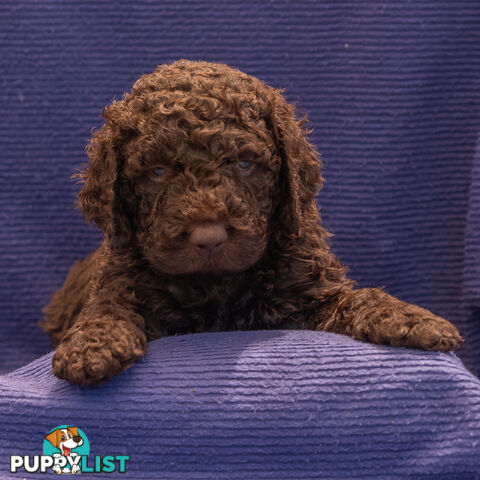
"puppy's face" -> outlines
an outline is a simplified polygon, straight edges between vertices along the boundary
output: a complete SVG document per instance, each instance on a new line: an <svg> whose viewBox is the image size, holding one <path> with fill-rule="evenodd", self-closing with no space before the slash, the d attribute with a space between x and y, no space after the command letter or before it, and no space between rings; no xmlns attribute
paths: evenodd
<svg viewBox="0 0 480 480"><path fill-rule="evenodd" d="M222 64L181 60L170 65L161 66L153 73L140 77L130 93L104 111L105 125L94 134L87 149L91 165L79 175L85 182L79 196L79 205L87 219L95 222L102 229L111 248L118 251L135 246L157 271L174 275L203 274L221 276L246 270L262 258L268 242L277 247L318 222L314 197L316 189L321 183L318 155L306 138L306 132L295 117L294 107L287 103L282 93L243 73Z"/></svg>
<svg viewBox="0 0 480 480"><path fill-rule="evenodd" d="M277 180L280 168L280 159L276 156L274 143L263 121L255 116L242 119L227 111L222 114L222 105L216 105L215 118L211 119L204 113L197 115L203 101L199 100L195 106L188 108L177 102L174 129L170 115L150 115L141 134L125 148L125 176L133 187L136 206L136 240L146 259L159 271L175 275L202 274L222 275L246 270L261 258L268 240L270 219L275 207Z"/></svg>

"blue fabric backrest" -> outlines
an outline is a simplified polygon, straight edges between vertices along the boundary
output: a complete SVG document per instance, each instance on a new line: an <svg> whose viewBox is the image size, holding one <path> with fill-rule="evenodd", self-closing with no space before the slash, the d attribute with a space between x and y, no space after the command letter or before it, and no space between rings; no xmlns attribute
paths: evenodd
<svg viewBox="0 0 480 480"><path fill-rule="evenodd" d="M388 292L431 309L454 322L469 341L459 354L469 367L480 366L480 161L477 141L480 125L480 3L439 1L407 2L339 2L335 1L213 2L190 0L175 2L140 0L133 2L22 1L4 0L0 5L0 368L5 371L21 365L50 349L48 338L36 328L41 308L61 284L71 263L97 247L101 237L96 229L85 224L73 206L78 186L68 178L87 160L84 149L92 127L101 125L101 108L130 88L136 78L160 64L183 58L224 62L257 76L274 86L286 88L287 97L298 104L300 114L307 111L314 131L311 138L323 156L326 185L318 199L325 226L334 233L333 248L343 262L351 266L351 276L363 286L384 285Z"/></svg>

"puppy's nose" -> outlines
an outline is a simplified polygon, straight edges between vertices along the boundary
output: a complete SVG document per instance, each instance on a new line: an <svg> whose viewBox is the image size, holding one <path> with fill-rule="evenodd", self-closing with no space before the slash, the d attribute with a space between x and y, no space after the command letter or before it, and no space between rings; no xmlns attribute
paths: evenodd
<svg viewBox="0 0 480 480"><path fill-rule="evenodd" d="M190 233L189 238L190 243L196 247L200 253L209 254L216 253L225 242L227 240L228 236L226 229L221 224L206 224L204 225L198 225L193 228Z"/></svg>

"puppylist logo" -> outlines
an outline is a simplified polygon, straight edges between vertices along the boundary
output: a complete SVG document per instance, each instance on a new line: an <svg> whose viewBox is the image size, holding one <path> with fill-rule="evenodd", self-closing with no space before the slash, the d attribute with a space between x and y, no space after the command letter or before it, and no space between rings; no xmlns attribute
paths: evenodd
<svg viewBox="0 0 480 480"><path fill-rule="evenodd" d="M89 457L90 453L90 444L86 435L79 427L67 425L57 426L46 434L43 444L43 455L12 455L10 459L10 473L24 472L33 473L44 473L51 472L61 475L69 475L83 473L111 473L115 472L126 473L126 464L131 458L127 455L110 455Z"/></svg>

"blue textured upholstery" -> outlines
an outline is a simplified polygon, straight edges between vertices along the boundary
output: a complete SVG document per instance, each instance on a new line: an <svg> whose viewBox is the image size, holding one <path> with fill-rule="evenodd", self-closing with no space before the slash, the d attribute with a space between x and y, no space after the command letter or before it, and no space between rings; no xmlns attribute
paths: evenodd
<svg viewBox="0 0 480 480"><path fill-rule="evenodd" d="M165 338L154 342L144 360L104 387L82 390L50 376L50 354L11 374L0 378L0 459L0 477L8 468L8 459L11 454L40 455L44 435L58 424L71 424L82 429L90 441L91 455L130 454L126 475L118 478L185 480L330 479L476 479L480 471L480 381L466 370L455 355L364 344L339 335L307 331L261 331L189 335ZM96 478L82 473L81 478Z"/></svg>
<svg viewBox="0 0 480 480"><path fill-rule="evenodd" d="M101 108L130 88L137 77L179 57L225 62L286 90L288 99L297 103L300 113L308 112L314 131L311 138L323 156L326 184L318 198L325 226L335 234L331 246L361 286L384 286L389 293L426 307L454 322L467 340L458 354L470 371L480 370L480 32L480 2L429 0L419 2L277 1L210 2L205 0L112 2L2 0L0 10L0 371L9 372L50 351L49 339L35 326L52 292L61 285L71 264L98 246L101 234L84 223L72 206L79 187L68 178L86 159L84 148L92 127L101 125ZM44 433L58 424L75 423L86 431L95 450L130 452L132 478L248 478L416 478L479 478L479 385L454 356L363 345L345 338L310 332L261 332L176 337L155 342L148 357L128 373L99 390L83 391L47 376L50 356L42 357L18 372L0 378L0 470L4 470L9 453L38 454Z"/></svg>

